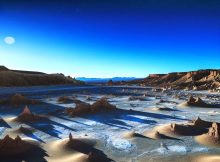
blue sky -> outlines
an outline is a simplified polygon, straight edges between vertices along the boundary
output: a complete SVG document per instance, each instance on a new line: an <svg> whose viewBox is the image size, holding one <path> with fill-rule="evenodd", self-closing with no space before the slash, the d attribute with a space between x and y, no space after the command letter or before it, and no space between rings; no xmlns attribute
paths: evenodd
<svg viewBox="0 0 220 162"><path fill-rule="evenodd" d="M18 1L12 0L2 0L0 3L0 64L4 65L10 68L41 71L49 73L61 72L67 75L91 77L102 77L125 76L144 77L151 73L164 73L176 71L185 71L209 68L220 68L219 60L220 56L220 1L216 0L111 0L71 0L67 1L55 0L40 0L36 1L32 0L27 1L23 0ZM10 45L4 42L4 37L11 36L15 38L15 43Z"/></svg>

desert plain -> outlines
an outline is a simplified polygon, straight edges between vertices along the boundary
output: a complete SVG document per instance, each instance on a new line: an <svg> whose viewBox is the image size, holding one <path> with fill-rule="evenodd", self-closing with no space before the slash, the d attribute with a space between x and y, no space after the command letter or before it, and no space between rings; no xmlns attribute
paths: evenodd
<svg viewBox="0 0 220 162"><path fill-rule="evenodd" d="M0 143L0 158L8 162L28 161L33 162L53 161L57 162L88 161L110 161L125 162L129 161L152 162L162 161L165 162L171 161L208 162L215 162L220 161L219 149L220 145L219 128L220 114L220 94L216 92L188 90L165 90L158 88L134 86L77 86L62 85L58 86L10 87L0 88L0 94L1 100L0 105L1 113L0 134L1 138Z"/></svg>

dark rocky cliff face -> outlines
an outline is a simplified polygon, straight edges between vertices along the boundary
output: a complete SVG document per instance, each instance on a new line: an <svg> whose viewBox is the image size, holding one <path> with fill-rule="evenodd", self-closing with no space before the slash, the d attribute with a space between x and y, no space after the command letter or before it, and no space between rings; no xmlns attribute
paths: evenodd
<svg viewBox="0 0 220 162"><path fill-rule="evenodd" d="M59 85L63 84L78 85L83 85L84 83L80 81L74 79L70 77L67 77L62 74L47 74L39 72L23 71L14 70L10 70L3 66L0 66L0 86L28 86L47 85Z"/></svg>
<svg viewBox="0 0 220 162"><path fill-rule="evenodd" d="M8 71L9 69L4 66L0 66L0 71Z"/></svg>

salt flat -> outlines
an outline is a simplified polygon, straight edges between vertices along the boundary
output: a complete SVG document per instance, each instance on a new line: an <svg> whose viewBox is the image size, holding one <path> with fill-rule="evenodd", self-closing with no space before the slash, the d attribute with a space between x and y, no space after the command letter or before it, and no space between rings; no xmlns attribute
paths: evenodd
<svg viewBox="0 0 220 162"><path fill-rule="evenodd" d="M24 105L13 106L11 105L0 105L1 112L0 113L3 122L0 123L1 129L1 139L8 134L13 137L20 136L24 138L28 137L37 141L40 145L48 154L48 158L42 157L42 159L49 161L55 161L49 158L53 156L53 151L48 150L48 145L52 142L68 138L70 132L76 138L94 139L96 141L95 148L102 151L106 156L114 161L188 161L192 161L202 154L203 155L220 154L219 148L213 148L197 143L192 136L184 136L178 137L178 140L168 139L153 139L141 136L136 136L129 138L122 136L127 132L134 132L140 135L147 131L151 130L156 126L172 123L186 123L199 117L204 120L215 122L220 122L220 108L210 108L194 107L182 108L178 105L186 101L190 95L201 97L204 101L216 104L220 103L220 94L200 91L170 91L165 92L157 91L150 87L114 86L110 87L92 86L79 87L69 86L38 86L40 87L18 88L0 88L0 94L1 98L7 98L12 95L19 93L30 99L35 99L41 101L41 103L27 105L33 114L43 114L48 116L47 120L30 123L26 122L20 123L13 122L11 119L15 118L24 110ZM77 105L73 102L63 103L58 102L58 98L62 96L66 96L70 98L74 97L76 99L86 103L92 104L101 98L106 97L109 103L116 106L119 111L95 113L96 114L87 114L71 117L63 112L68 106L73 108ZM14 131L21 126L34 129L32 133L22 133ZM162 108L170 108L167 111ZM135 96L132 100L131 96Z"/></svg>

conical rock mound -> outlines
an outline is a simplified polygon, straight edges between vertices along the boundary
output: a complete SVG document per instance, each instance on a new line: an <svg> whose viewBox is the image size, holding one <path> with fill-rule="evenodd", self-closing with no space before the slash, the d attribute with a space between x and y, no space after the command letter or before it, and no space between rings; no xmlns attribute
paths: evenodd
<svg viewBox="0 0 220 162"><path fill-rule="evenodd" d="M32 122L42 119L46 118L45 117L41 115L37 115L32 113L28 107L29 106L25 106L25 107L20 115L15 119L16 121L27 122Z"/></svg>
<svg viewBox="0 0 220 162"><path fill-rule="evenodd" d="M20 136L18 136L14 139L10 137L8 136L10 135L6 135L3 139L0 140L0 155L3 156L7 156L12 155L10 156L17 155L21 154L33 148L35 145L29 142L25 141L20 138Z"/></svg>
<svg viewBox="0 0 220 162"><path fill-rule="evenodd" d="M91 105L87 103L82 102L82 103L77 104L75 108L67 108L65 111L66 114L70 116L78 116L86 114L90 114L104 112L113 111L117 109L115 105L110 104L106 98L101 98L101 99L97 101Z"/></svg>

